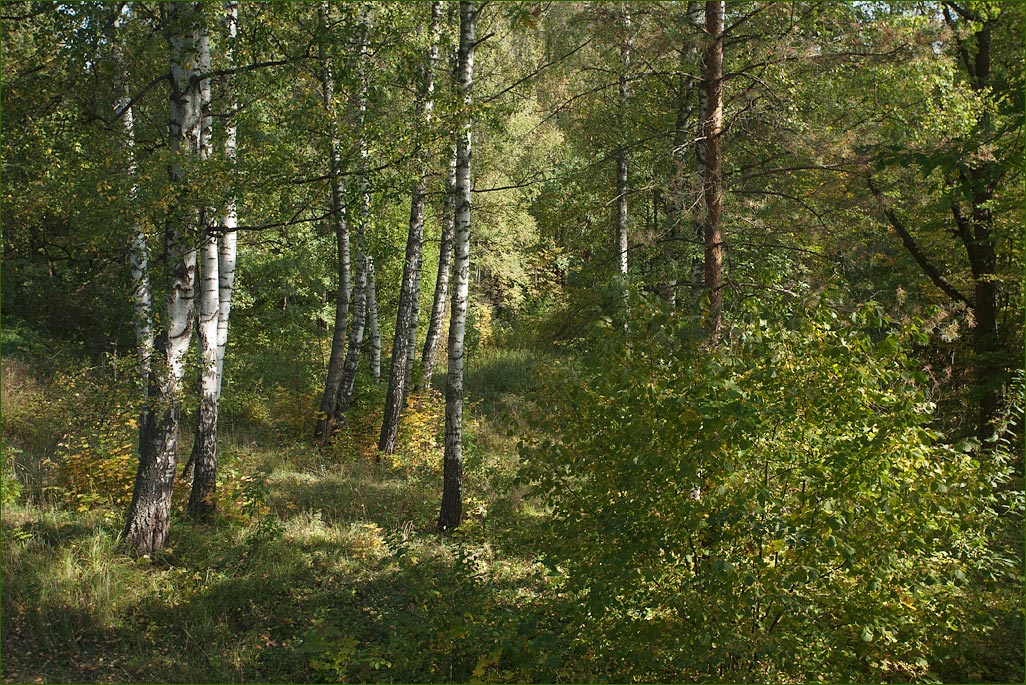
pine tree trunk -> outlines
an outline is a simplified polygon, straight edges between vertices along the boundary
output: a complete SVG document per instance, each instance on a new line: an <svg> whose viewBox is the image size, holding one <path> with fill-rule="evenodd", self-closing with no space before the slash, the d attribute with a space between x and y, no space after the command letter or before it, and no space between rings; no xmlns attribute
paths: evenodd
<svg viewBox="0 0 1026 685"><path fill-rule="evenodd" d="M439 245L438 269L431 313L422 355L422 363L420 379L417 386L418 392L428 388L431 384L438 344L445 314L445 308L448 301L448 290L452 266L455 213L456 160L456 148L454 147L448 169L442 215L442 228Z"/></svg>
<svg viewBox="0 0 1026 685"><path fill-rule="evenodd" d="M329 172L331 179L331 221L336 238L337 264L337 288L335 302L335 314L331 347L324 390L321 401L314 436L325 440L333 430L332 422L336 413L336 408L343 372L351 291L349 226L345 214L345 189L338 156L339 140L337 135L338 123L334 113L334 81L330 65L322 43L319 48L319 54L322 65L322 89L323 105L328 115L331 129L329 152ZM326 2L318 11L322 27L326 31L329 24L327 14L328 6Z"/></svg>
<svg viewBox="0 0 1026 685"><path fill-rule="evenodd" d="M165 237L169 282L164 328L155 357L157 361L149 386L148 401L140 426L139 462L132 499L122 537L123 544L136 554L152 554L165 548L170 531L170 514L176 462L181 400L181 383L193 325L196 254L194 243L200 228L201 211L195 206L189 206L188 180L181 165L172 163L171 183L183 191L171 209ZM209 63L209 47L202 23L203 3L170 3L168 7L169 44L171 52L170 79L169 147L172 153L201 157L205 107L199 77L201 64Z"/></svg>
<svg viewBox="0 0 1026 685"><path fill-rule="evenodd" d="M714 343L719 339L722 314L722 235L720 223L722 204L722 140L723 94L723 19L724 5L722 0L706 0L706 30L709 40L704 57L703 87L706 93L706 106L708 110L705 114L703 135L705 148L703 193L707 212L704 234L705 257L704 284L709 294L709 340Z"/></svg>
<svg viewBox="0 0 1026 685"><path fill-rule="evenodd" d="M420 153L419 166L419 177L415 183L411 196L411 208L404 266L392 353L392 361L378 448L388 454L394 454L402 410L408 393L419 313L420 288L422 269L423 235L427 180L427 148ZM433 108L434 72L439 56L441 2L432 2L429 34L432 40L427 53L421 97L422 103L422 118L425 127L430 126Z"/></svg>
<svg viewBox="0 0 1026 685"><path fill-rule="evenodd" d="M450 531L459 526L462 520L462 422L463 400L464 343L469 286L470 235L471 229L471 159L472 137L469 110L472 100L473 68L476 15L473 2L460 1L460 34L458 60L458 91L462 98L464 108L457 148L455 232L454 241L454 284L448 343L449 360L446 389L445 440L443 472L443 491L438 526L441 531Z"/></svg>

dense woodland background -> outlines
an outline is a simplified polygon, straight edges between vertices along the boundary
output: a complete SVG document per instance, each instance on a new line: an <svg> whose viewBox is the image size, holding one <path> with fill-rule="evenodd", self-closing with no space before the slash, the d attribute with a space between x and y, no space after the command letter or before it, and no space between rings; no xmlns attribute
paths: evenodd
<svg viewBox="0 0 1026 685"><path fill-rule="evenodd" d="M957 2L3 3L2 25L2 671L4 682L493 682L640 681L1023 682L1024 672L1023 439L1024 5L967 0Z"/></svg>

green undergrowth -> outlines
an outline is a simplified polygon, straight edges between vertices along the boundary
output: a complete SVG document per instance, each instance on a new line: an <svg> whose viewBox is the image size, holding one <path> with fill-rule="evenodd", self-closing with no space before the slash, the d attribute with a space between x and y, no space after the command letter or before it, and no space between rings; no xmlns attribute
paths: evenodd
<svg viewBox="0 0 1026 685"><path fill-rule="evenodd" d="M308 381L258 386L229 400L221 435L217 519L203 526L185 517L186 483L177 483L170 547L152 558L131 558L116 544L125 516L124 453L135 429L125 412L135 389L122 377L64 359L59 372L29 345L4 349L4 447L2 538L2 673L4 682L590 682L747 680L795 682L801 670L775 655L804 655L849 680L874 670L873 681L1011 682L1022 670L1022 572L1009 568L989 577L971 571L890 602L885 582L871 592L857 583L873 571L872 548L919 531L869 526L870 542L845 538L840 504L875 498L881 487L873 482L809 518L765 485L769 466L790 474L808 432L848 479L890 443L860 441L860 425L897 425L889 434L961 461L965 454L926 440L909 412L882 411L914 389L897 382L899 349L858 334L814 326L806 332L756 331L752 340L721 356L679 347L657 330L646 342L623 345L616 329L607 330L589 359L566 359L518 348L479 347L468 357L464 445L464 525L449 537L435 532L442 478L444 402L438 389L411 398L394 456L376 452L383 389L363 377L347 424L328 446L310 438L315 397ZM887 637L881 617L898 616L935 652L931 666L853 662ZM751 542L767 531L741 523L776 507L791 527L831 524L804 543L827 561L795 575L788 552L803 531ZM940 505L927 523L953 521L954 497L930 486L920 496ZM695 523L698 562L663 555ZM912 577L936 558L907 545L895 557ZM735 655L756 636L769 648L755 667L737 666ZM840 565L833 544L863 545L851 567ZM990 524L1000 533L1022 514L1018 503ZM756 402L776 412L775 432L762 430ZM701 500L681 495L686 475L700 479ZM1009 557L1021 559L1021 543L994 535ZM765 345L775 351L775 372L756 365ZM931 477L918 467L900 472L902 482ZM828 408L838 417L829 431L817 432ZM875 621L871 629L844 617L841 610ZM706 435L712 449L690 449L695 435ZM852 348L875 363L852 367ZM793 496L827 477L814 472ZM683 456L711 454L694 470ZM183 424L181 453L188 454L190 429ZM801 371L804 385L777 380ZM1017 475L1001 498L1022 490ZM685 431L685 419L714 431ZM887 658L909 641L877 650ZM762 463L742 458L739 449L760 455ZM817 393L837 398L833 406L820 403ZM892 448L896 465L908 450ZM841 647L856 657L839 662ZM654 444L666 453L650 460Z"/></svg>
<svg viewBox="0 0 1026 685"><path fill-rule="evenodd" d="M569 641L558 587L532 550L546 519L515 484L517 435L522 428L535 364L524 353L480 352L468 370L468 397L464 527L446 538L435 531L441 484L443 401L436 391L412 400L396 456L377 455L373 446L377 417L373 401L363 401L333 445L319 446L291 434L310 399L282 390L270 399L278 406L300 405L261 427L222 431L219 518L211 526L194 523L184 515L185 483L177 484L171 545L153 558L133 559L117 547L125 507L98 496L81 508L63 500L39 501L14 492L3 507L3 678L5 682L225 682L258 681L287 682L549 681L567 678ZM41 393L27 364L10 366L24 383L18 401L29 403ZM21 443L29 454L37 447L28 440Z"/></svg>

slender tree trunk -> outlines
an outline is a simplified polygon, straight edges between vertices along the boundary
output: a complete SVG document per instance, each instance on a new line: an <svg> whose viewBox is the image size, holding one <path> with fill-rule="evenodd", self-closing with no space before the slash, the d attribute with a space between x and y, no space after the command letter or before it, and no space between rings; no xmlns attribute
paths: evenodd
<svg viewBox="0 0 1026 685"><path fill-rule="evenodd" d="M132 287L131 299L133 304L134 324L139 361L138 374L144 398L148 388L154 344L151 289L150 288L147 237L140 221L134 220L131 231L132 237L129 252L129 264ZM122 96L115 102L115 112L123 111L122 122L124 133L123 144L127 153L127 163L126 174L130 182L128 200L133 212L137 210L138 185L136 175L134 118L128 91L127 68L121 48L120 36L115 35L121 23L121 15L115 18L114 56L115 68L119 76Z"/></svg>
<svg viewBox="0 0 1026 685"><path fill-rule="evenodd" d="M999 387L1004 371L1001 365L994 357L998 349L996 283L994 279L997 263L992 231L993 220L990 202L993 196L993 188L989 187L981 168L975 168L970 172L974 182L982 189L974 194L972 216L974 251L972 266L974 288L973 297L973 308L976 324L973 330L973 343L976 384L979 394L979 407L977 419L977 437L984 443L994 434L993 422L999 411Z"/></svg>
<svg viewBox="0 0 1026 685"><path fill-rule="evenodd" d="M445 315L452 264L455 214L456 170L456 149L454 146L448 169L442 215L442 228L439 245L438 269L431 313L423 350L421 374L417 389L422 390L430 387L433 373L438 343Z"/></svg>
<svg viewBox="0 0 1026 685"><path fill-rule="evenodd" d="M171 184L182 189L167 224L165 239L169 286L164 327L155 356L157 363L149 384L148 403L140 425L140 455L133 496L122 537L123 544L137 554L150 554L164 549L170 532L171 497L174 482L181 402L181 388L185 359L192 334L196 260L195 237L199 234L201 213L197 207L189 205L188 180L180 163L172 162ZM170 3L168 7L169 44L171 52L170 79L169 148L174 155L201 157L204 111L200 78L201 65L209 62L209 46L203 26L203 3Z"/></svg>
<svg viewBox="0 0 1026 685"><path fill-rule="evenodd" d="M213 497L216 485L218 400L217 395L217 331L219 315L219 248L215 233L206 229L200 248L199 270L200 278L200 290L198 300L198 324L197 328L200 357L200 396L192 454L193 475L189 506L190 515L200 520L209 520L214 512Z"/></svg>
<svg viewBox="0 0 1026 685"><path fill-rule="evenodd" d="M688 197L692 167L688 162L693 140L701 146L701 135L689 129L691 117L698 111L692 102L699 80L693 76L695 66L702 64L697 42L693 40L679 50L679 71L676 108L676 120L670 156L673 173L670 183L670 195L667 210L671 238L667 258L673 266L672 272L672 286L674 290L674 306L677 300L681 277L678 273L681 264L688 264L691 272L686 275L690 290L691 313L695 312L702 287L703 275L703 260L692 252L692 240L696 232L695 222L687 208L692 204ZM698 3L692 1L688 3L683 19L687 25L701 33L704 28L704 15ZM702 231L700 223L697 228L698 244L702 242ZM700 111L697 118L699 129L704 119ZM704 152L698 156L704 158Z"/></svg>
<svg viewBox="0 0 1026 685"><path fill-rule="evenodd" d="M189 503L189 513L198 520L209 521L214 515L218 460L217 453L218 419L226 344L237 248L237 220L235 200L232 195L219 215L218 231L208 230L200 247L200 283L198 339L200 351L200 396L193 447L189 462L192 466L192 484ZM232 67L238 17L238 2L223 2L226 45L224 52L226 67ZM230 111L225 128L224 153L227 160L234 163L236 151L235 111ZM212 118L207 111L204 128L203 145L210 148ZM231 101L231 76L224 76L223 91ZM207 81L205 101L209 104L209 79ZM203 67L207 72L211 68L208 62ZM216 214L210 211L208 215L212 219Z"/></svg>
<svg viewBox="0 0 1026 685"><path fill-rule="evenodd" d="M993 215L991 207L996 191L996 161L989 141L994 134L993 115L985 108L976 124L976 132L982 147L959 171L963 197L952 197L951 208L959 236L965 248L973 279L972 305L975 322L973 329L973 362L977 400L976 435L987 450L992 443L987 440L994 435L993 423L999 411L1001 383L1006 371L998 357L999 341L996 269L997 265L996 247L993 232ZM954 2L945 2L943 16L956 38L960 57L972 90L985 97L991 86L992 19L975 14ZM959 38L961 25L970 21L974 29L971 39ZM971 206L968 216L964 215L961 204L967 198ZM953 10L963 21L956 21Z"/></svg>
<svg viewBox="0 0 1026 685"><path fill-rule="evenodd" d="M997 283L995 277L997 265L996 250L993 234L993 216L991 206L995 193L994 168L997 163L991 155L979 155L970 168L969 173L972 192L972 245L966 245L970 259L974 285L973 306L976 323L973 333L974 361L979 402L977 421L977 436L985 445L994 432L993 422L999 411L999 387L1005 371L995 354L999 351L997 317ZM974 88L981 93L991 86L991 27L989 19L980 26L975 35L975 54L972 66ZM984 111L978 126L984 140L993 135L993 121L990 111Z"/></svg>
<svg viewBox="0 0 1026 685"><path fill-rule="evenodd" d="M220 400L223 385L225 352L228 338L228 329L237 260L237 228L238 224L236 199L233 191L228 198L221 220L221 239L219 251L219 310L217 333L217 396ZM230 113L225 130L224 151L226 159L235 172L237 152L236 107L231 76L225 76L225 90L231 102ZM226 0L223 4L226 11L227 46L225 52L226 62L230 68L234 63L234 51L238 28L238 0Z"/></svg>
<svg viewBox="0 0 1026 685"><path fill-rule="evenodd" d="M420 153L418 176L411 195L411 208L403 274L393 345L391 370L378 446L380 450L388 454L394 454L402 410L408 391L413 360L419 311L420 288L422 269L423 234L428 166L428 156L426 146ZM425 128L430 126L433 108L434 72L439 57L441 2L432 2L429 32L431 42L427 52L421 95L422 118Z"/></svg>
<svg viewBox="0 0 1026 685"><path fill-rule="evenodd" d="M722 236L720 222L722 206L722 140L723 94L723 22L724 3L720 0L707 0L705 11L705 27L709 38L704 57L703 87L706 93L706 108L703 134L705 146L703 193L707 212L704 234L705 258L705 287L709 294L709 340L714 343L719 339L722 314Z"/></svg>
<svg viewBox="0 0 1026 685"><path fill-rule="evenodd" d="M464 108L457 148L455 233L454 238L454 284L448 343L449 358L446 391L445 438L443 473L443 491L438 526L441 531L449 531L459 526L462 519L462 423L463 399L464 343L469 284L470 238L471 226L471 153L472 145L471 120L469 112L472 100L473 69L476 13L473 2L460 1L460 32L458 62L458 91L462 98Z"/></svg>
<svg viewBox="0 0 1026 685"><path fill-rule="evenodd" d="M358 226L357 235L357 264L355 282L352 295L353 309L352 325L349 330L348 347L345 358L333 420L334 425L340 428L344 425L345 414L350 408L355 388L355 381L358 368L360 352L364 336L366 316L368 260L363 247L364 242L362 226Z"/></svg>
<svg viewBox="0 0 1026 685"><path fill-rule="evenodd" d="M334 414L334 421L340 428L352 401L361 348L367 321L368 285L372 264L367 250L366 233L370 217L370 200L368 179L369 157L365 126L367 103L367 72L369 29L369 8L364 8L360 19L361 27L358 65L360 85L358 97L358 134L359 162L358 187L361 205L357 227L357 259L355 284L352 292L353 318L349 333L348 348L345 358Z"/></svg>
<svg viewBox="0 0 1026 685"><path fill-rule="evenodd" d="M380 383L382 348L380 332L378 322L378 312L376 292L376 281L373 260L368 254L367 309L367 333L370 339L371 355L371 370L374 383Z"/></svg>
<svg viewBox="0 0 1026 685"><path fill-rule="evenodd" d="M330 436L342 379L352 284L350 274L350 245L349 228L345 213L345 189L338 156L340 143L337 132L338 126L334 104L334 81L330 65L322 43L319 48L319 54L322 65L322 89L323 105L328 116L331 133L329 141L329 172L331 179L331 221L336 238L337 262L337 285L333 333L326 380L315 429L315 437L324 439ZM320 8L319 15L323 30L327 31L329 24L327 15L328 7L326 2Z"/></svg>
<svg viewBox="0 0 1026 685"><path fill-rule="evenodd" d="M628 150L626 140L622 140L617 152L615 241L616 249L616 264L619 275L626 276L628 272L628 206L627 202L628 184ZM631 16L628 4L622 4L620 17L623 33L620 50L620 69L618 77L618 125L621 138L626 138L627 115L626 110L630 93L629 78L632 45L631 34Z"/></svg>
<svg viewBox="0 0 1026 685"><path fill-rule="evenodd" d="M708 93L705 80L706 67L704 50L700 53L695 49L692 54L697 58L697 71L702 74L697 87L698 98L697 109L697 131L694 136L695 142L695 152L696 174L704 189L707 172L706 167L707 143L705 128L709 110L708 105ZM691 314L698 314L702 294L705 290L704 263L705 221L695 221L693 228L693 237L700 254L692 258L690 278L691 286ZM687 8L687 20L691 27L701 35L705 35L705 22L704 3L691 1Z"/></svg>

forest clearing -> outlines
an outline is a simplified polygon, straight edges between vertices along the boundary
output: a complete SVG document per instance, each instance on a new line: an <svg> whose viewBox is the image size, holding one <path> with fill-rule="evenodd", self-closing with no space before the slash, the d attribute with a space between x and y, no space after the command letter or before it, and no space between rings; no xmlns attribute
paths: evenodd
<svg viewBox="0 0 1026 685"><path fill-rule="evenodd" d="M7 2L0 6L2 134L2 472L2 682L1024 682L1026 596L1024 558L1024 115L1023 4L978 0L935 2L221 2Z"/></svg>

